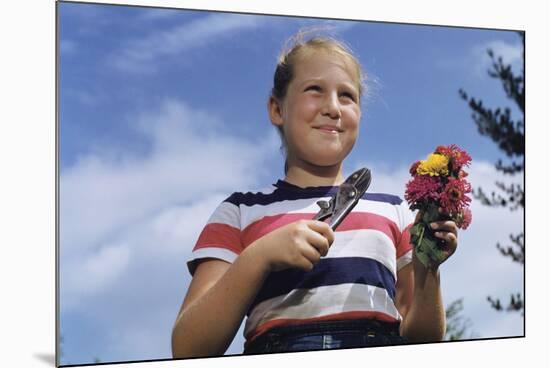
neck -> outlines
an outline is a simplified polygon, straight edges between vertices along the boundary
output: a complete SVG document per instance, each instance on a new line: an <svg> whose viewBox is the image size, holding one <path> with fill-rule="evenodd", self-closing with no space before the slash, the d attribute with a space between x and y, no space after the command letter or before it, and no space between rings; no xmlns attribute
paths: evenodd
<svg viewBox="0 0 550 368"><path fill-rule="evenodd" d="M289 161L285 180L289 183L303 188L313 186L337 186L344 182L345 179L342 172L342 163L331 166L317 166L309 164L304 164L300 165Z"/></svg>

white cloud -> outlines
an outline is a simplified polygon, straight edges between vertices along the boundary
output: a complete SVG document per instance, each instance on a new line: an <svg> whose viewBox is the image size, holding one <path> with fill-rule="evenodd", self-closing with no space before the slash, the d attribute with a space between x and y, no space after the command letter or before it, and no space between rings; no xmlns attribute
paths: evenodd
<svg viewBox="0 0 550 368"><path fill-rule="evenodd" d="M512 72L519 74L523 65L523 54L522 56L523 46L519 40L514 43L507 42L500 40L496 40L472 46L469 51L461 55L451 59L439 59L435 60L435 66L440 69L452 71L460 70L461 71L466 71L473 76L480 79L486 79L488 75L488 70L492 70L492 61L487 52L490 48L494 53L495 59L502 57L504 65L512 65Z"/></svg>
<svg viewBox="0 0 550 368"><path fill-rule="evenodd" d="M143 21L163 21L172 18L176 17L182 14L182 11L177 9L161 8L149 8L147 9L142 9L142 12L138 18L138 20Z"/></svg>
<svg viewBox="0 0 550 368"><path fill-rule="evenodd" d="M61 297L65 308L70 307L78 303L78 297L83 297L90 296L113 284L120 275L125 271L129 261L130 254L130 250L127 244L108 244L95 251L89 253L84 257L63 262L60 268L60 287Z"/></svg>
<svg viewBox="0 0 550 368"><path fill-rule="evenodd" d="M186 261L200 231L216 206L233 191L257 187L259 176L264 173L265 161L278 155L278 138L271 131L264 146L231 135L221 120L205 112L194 110L180 101L165 101L157 110L135 117L136 127L150 142L150 150L146 156L138 157L120 148L107 147L103 150L98 146L93 153L79 159L74 166L63 170L60 179L60 275L61 315L77 315L83 319L92 319L96 334L106 335L93 350L102 352L102 360L170 358L169 338L173 321L190 281ZM119 331L117 340L112 340L108 331ZM139 328L135 326L135 320L140 320Z"/></svg>
<svg viewBox="0 0 550 368"><path fill-rule="evenodd" d="M491 65L492 61L487 52L488 48L492 50L497 61L500 56L505 66L506 65L512 65L512 70L519 74L523 65L523 57L522 53L523 49L523 45L519 41L515 43L510 43L500 40L495 40L482 45L478 45L472 48L471 53L471 57L474 62L474 70L477 76L484 77L487 75L487 70L492 69Z"/></svg>
<svg viewBox="0 0 550 368"><path fill-rule="evenodd" d="M109 148L104 155L98 146L96 153L80 158L74 166L63 170L60 179L60 243L63 266L75 262L82 263L90 257L103 257L96 252L103 248L103 256L121 254L108 250L111 244L127 244L132 254L145 243L162 254L174 252L180 247L190 247L198 234L197 230L206 220L216 204L233 191L255 185L258 176L262 174L262 162L271 155L277 155L277 142L271 138L266 146L260 146L227 134L222 122L204 112L196 111L177 101L166 101L159 110L138 117L139 128L151 142L151 153L145 157L136 157L122 151L111 157ZM80 288L75 285L82 281L82 290L87 289L87 277L72 279L70 291L75 292ZM97 270L94 265L79 271L94 279Z"/></svg>
<svg viewBox="0 0 550 368"><path fill-rule="evenodd" d="M523 45L519 42L513 44L500 41L493 41L488 44L487 48L492 49L495 55L502 57L504 63L509 64L522 63L522 53Z"/></svg>
<svg viewBox="0 0 550 368"><path fill-rule="evenodd" d="M61 243L71 250L81 250L93 247L105 237L112 237L123 226L141 221L143 217L177 203L191 203L213 192L228 192L252 184L263 171L252 168L262 167L261 162L269 156L277 154L277 142L271 139L263 146L231 136L222 122L204 112L193 110L177 101L166 101L159 110L137 117L140 131L151 141L151 153L143 158L135 157L123 152L117 152L109 158L111 147L106 148L106 155L99 146L94 154L80 158L76 165L63 171L60 182Z"/></svg>
<svg viewBox="0 0 550 368"><path fill-rule="evenodd" d="M204 16L192 21L172 27L168 30L156 31L140 39L135 39L129 42L126 46L112 54L107 61L121 71L136 72L154 72L162 58L179 55L191 49L203 47L219 40L230 40L229 36L239 31L257 28L265 21L263 17L252 15L215 13Z"/></svg>

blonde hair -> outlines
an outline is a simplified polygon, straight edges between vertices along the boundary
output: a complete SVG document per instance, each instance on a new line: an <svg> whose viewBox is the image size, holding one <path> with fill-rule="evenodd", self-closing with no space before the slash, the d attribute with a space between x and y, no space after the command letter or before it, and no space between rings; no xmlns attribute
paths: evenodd
<svg viewBox="0 0 550 368"><path fill-rule="evenodd" d="M347 61L353 74L359 93L359 101L365 90L365 82L367 78L366 74L363 70L360 63L349 47L341 41L329 36L316 36L308 38L307 35L319 30L315 29L301 30L287 41L283 50L279 56L273 79L273 85L270 97L275 99L278 103L282 103L286 95L289 85L294 77L295 65L302 59L317 51L321 51L340 56ZM285 156L285 175L288 170L288 161L286 158L286 142L282 127L276 126L281 139L281 150Z"/></svg>
<svg viewBox="0 0 550 368"><path fill-rule="evenodd" d="M340 41L328 36L318 36L306 39L307 31L299 31L296 35L292 37L287 41L286 46L283 51L279 56L274 75L271 96L281 102L286 95L288 86L294 77L294 72L295 66L303 57L307 56L316 51L323 51L340 56L350 63L351 69L354 73L360 98L363 94L364 89L364 83L366 76L358 60L353 53L350 48Z"/></svg>

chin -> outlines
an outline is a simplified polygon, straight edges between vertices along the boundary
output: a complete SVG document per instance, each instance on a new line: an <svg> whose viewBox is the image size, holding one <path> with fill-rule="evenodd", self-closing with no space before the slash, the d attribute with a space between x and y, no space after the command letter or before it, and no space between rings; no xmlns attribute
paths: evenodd
<svg viewBox="0 0 550 368"><path fill-rule="evenodd" d="M348 155L351 151L351 147L346 150L335 150L334 152L330 152L324 151L315 156L312 161L316 163L320 166L333 166L341 163Z"/></svg>
<svg viewBox="0 0 550 368"><path fill-rule="evenodd" d="M337 155L336 158L333 154L331 157L323 157L318 156L307 161L316 166L325 167L329 167L338 165L343 161L346 156L347 155Z"/></svg>

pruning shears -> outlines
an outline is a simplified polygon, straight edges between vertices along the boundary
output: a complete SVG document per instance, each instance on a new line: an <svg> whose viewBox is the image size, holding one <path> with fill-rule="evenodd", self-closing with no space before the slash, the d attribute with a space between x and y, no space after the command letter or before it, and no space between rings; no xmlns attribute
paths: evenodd
<svg viewBox="0 0 550 368"><path fill-rule="evenodd" d="M315 216L313 219L323 221L330 217L329 224L334 232L337 227L352 210L369 187L371 182L371 174L370 170L366 168L362 168L351 175L339 186L337 191L329 201L320 200L316 202L321 209Z"/></svg>

